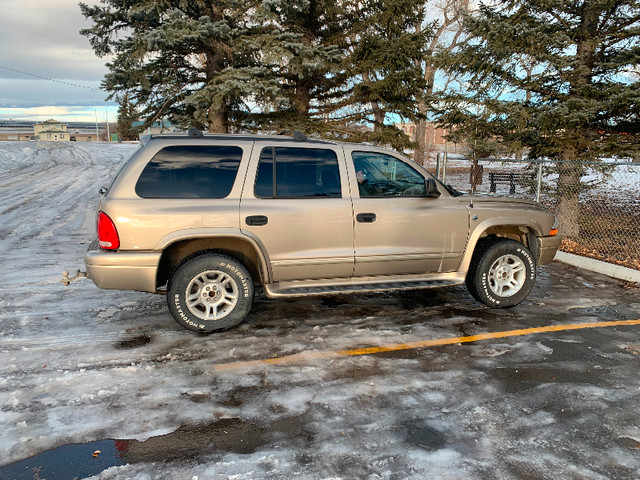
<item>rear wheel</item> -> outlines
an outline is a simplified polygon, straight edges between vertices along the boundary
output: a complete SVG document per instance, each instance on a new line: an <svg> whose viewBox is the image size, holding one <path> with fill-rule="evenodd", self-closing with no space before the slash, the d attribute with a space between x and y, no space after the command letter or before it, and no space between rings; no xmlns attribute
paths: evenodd
<svg viewBox="0 0 640 480"><path fill-rule="evenodd" d="M225 255L203 254L189 260L179 267L170 279L167 294L167 300L170 312L178 323L189 330L201 332L210 332L228 329L242 322L250 310L254 292L251 276L247 269L238 261Z"/></svg>
<svg viewBox="0 0 640 480"><path fill-rule="evenodd" d="M535 262L531 253L526 246L513 240L486 240L478 246L473 257L466 281L469 292L479 301L493 308L505 308L514 306L522 302L530 292L535 281Z"/></svg>

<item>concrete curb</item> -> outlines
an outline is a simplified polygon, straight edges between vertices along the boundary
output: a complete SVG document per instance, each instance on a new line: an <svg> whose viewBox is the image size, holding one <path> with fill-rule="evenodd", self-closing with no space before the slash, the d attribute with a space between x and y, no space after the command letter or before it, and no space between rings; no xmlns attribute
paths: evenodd
<svg viewBox="0 0 640 480"><path fill-rule="evenodd" d="M564 252L558 251L554 259L563 263L588 270L622 280L640 283L640 271L590 258L576 255Z"/></svg>

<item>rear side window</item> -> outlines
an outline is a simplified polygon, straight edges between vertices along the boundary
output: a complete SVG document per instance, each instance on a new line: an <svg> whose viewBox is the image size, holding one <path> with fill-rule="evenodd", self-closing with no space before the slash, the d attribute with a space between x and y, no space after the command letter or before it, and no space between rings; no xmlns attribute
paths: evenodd
<svg viewBox="0 0 640 480"><path fill-rule="evenodd" d="M224 198L228 196L234 183L240 161L242 157L242 148L235 146L184 145L166 147L159 151L145 167L139 178L135 188L136 194L143 198L196 198L209 199Z"/></svg>
<svg viewBox="0 0 640 480"><path fill-rule="evenodd" d="M340 179L337 156L334 151L325 149L274 147L266 147L261 153L254 190L255 196L261 198L293 198L316 197L341 197Z"/></svg>

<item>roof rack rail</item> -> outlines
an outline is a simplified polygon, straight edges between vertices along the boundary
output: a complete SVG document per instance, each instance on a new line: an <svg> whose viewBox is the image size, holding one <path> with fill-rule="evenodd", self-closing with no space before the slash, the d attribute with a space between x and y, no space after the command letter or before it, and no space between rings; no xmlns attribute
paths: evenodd
<svg viewBox="0 0 640 480"><path fill-rule="evenodd" d="M192 138L203 138L204 136L202 132L198 129L194 127L189 127L187 131L189 137Z"/></svg>

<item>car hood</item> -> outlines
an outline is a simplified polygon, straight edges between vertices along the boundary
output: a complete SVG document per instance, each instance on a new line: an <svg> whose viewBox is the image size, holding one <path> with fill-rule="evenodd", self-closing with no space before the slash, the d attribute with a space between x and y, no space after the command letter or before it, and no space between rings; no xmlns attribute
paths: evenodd
<svg viewBox="0 0 640 480"><path fill-rule="evenodd" d="M467 207L473 206L474 209L495 209L518 210L533 210L545 212L548 212L548 209L533 201L521 198L489 194L477 194L471 195L467 194L457 198Z"/></svg>

